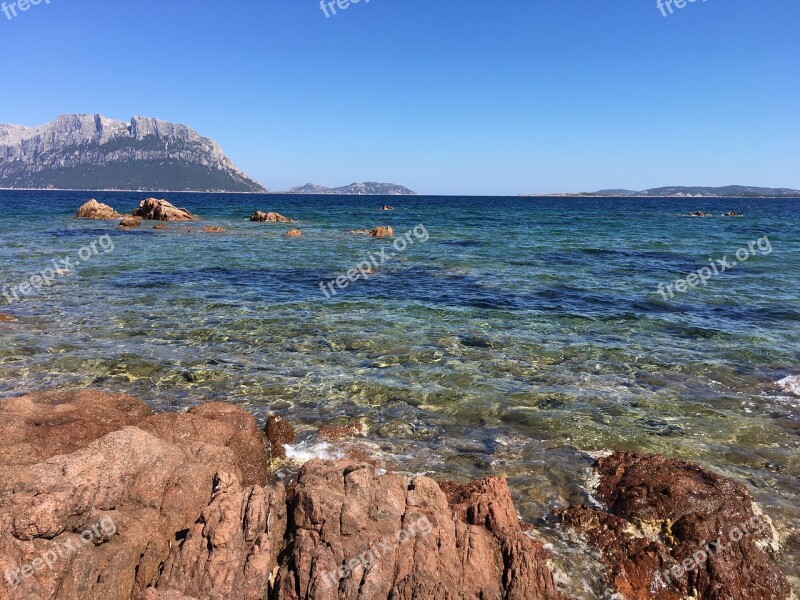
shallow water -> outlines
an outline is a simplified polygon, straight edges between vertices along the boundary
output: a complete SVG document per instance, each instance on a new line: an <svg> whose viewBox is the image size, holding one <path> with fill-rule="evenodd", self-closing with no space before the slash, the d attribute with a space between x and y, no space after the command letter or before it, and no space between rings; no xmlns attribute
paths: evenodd
<svg viewBox="0 0 800 600"><path fill-rule="evenodd" d="M129 392L172 411L211 400L235 401L257 414L281 413L305 430L298 457L330 450L315 445L314 428L336 419L360 419L366 427L366 441L389 467L462 479L494 473L508 476L521 510L556 547L556 562L573 575L570 587L583 597L592 597L590 563L560 543L560 532L544 516L554 507L587 500L582 478L594 452L610 449L658 452L699 462L745 481L787 538L780 565L795 580L800 574L800 478L800 396L800 221L795 200L694 199L390 198L395 212L379 212L384 198L169 194L167 199L204 217L179 230L119 232L113 223L76 221L73 212L90 196L128 213L145 195L124 193L0 192L0 284L15 285L104 235L106 247L38 293L8 306L0 295L0 311L16 316L18 323L0 323L0 397L34 390L85 386ZM422 223L428 234L367 277L327 299L319 288L392 242L349 233L382 224L392 225L401 235ZM665 299L656 290L699 269L760 239L746 260L693 290ZM302 239L284 239L288 225L250 223L246 219L255 210L276 210L300 221ZM685 218L689 210L744 212L743 218ZM203 224L224 225L225 234L200 234Z"/></svg>

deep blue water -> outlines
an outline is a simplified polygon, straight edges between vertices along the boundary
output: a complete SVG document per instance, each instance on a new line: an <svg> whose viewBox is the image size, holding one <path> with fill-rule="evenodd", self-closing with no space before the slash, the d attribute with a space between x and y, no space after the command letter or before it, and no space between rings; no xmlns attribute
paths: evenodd
<svg viewBox="0 0 800 600"><path fill-rule="evenodd" d="M0 396L42 389L89 386L132 393L171 410L219 398L246 406L260 417L277 411L301 426L306 452L321 453L313 434L320 422L360 419L372 451L392 467L464 478L495 472L508 476L524 514L533 519L555 506L584 499L579 472L591 463L590 453L616 448L664 453L698 461L746 481L787 532L798 527L800 398L775 383L800 374L800 207L796 200L374 197L338 197L169 194L161 196L202 216L202 222L158 232L149 223L132 232L119 232L115 222L75 221L74 211L91 196L129 213L145 195L140 193L0 192L0 283L15 286L96 240L98 252L51 285L11 305L0 295L0 310L19 320L0 324ZM421 224L430 239L419 240L368 276L327 299L319 288L392 243L350 232L390 224L400 237ZM690 291L665 299L656 290L727 256L730 262L741 248L748 259ZM293 225L249 223L246 218L255 210L276 210L300 222ZM692 211L745 213L742 218L690 218L681 215ZM797 541L782 559L788 573L797 574ZM203 234L199 229L210 224L226 227L225 234ZM296 225L305 235L289 240L281 234ZM386 201L397 208L392 213L377 210Z"/></svg>

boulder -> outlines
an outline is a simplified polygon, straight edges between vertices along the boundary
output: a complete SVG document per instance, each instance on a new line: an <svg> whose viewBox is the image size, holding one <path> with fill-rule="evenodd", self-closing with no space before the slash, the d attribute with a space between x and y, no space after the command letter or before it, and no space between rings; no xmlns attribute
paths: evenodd
<svg viewBox="0 0 800 600"><path fill-rule="evenodd" d="M785 600L790 592L785 576L770 559L764 549L775 542L775 532L768 518L755 509L753 499L744 485L687 462L658 456L644 456L633 453L616 453L597 461L595 467L600 477L600 484L596 494L604 508L574 507L558 513L564 524L583 533L599 551L608 570L608 584L628 600L678 600L689 596L712 600L745 600L755 598L762 600Z"/></svg>
<svg viewBox="0 0 800 600"><path fill-rule="evenodd" d="M269 222L290 223L294 222L292 220L276 212L271 212L265 213L260 211L256 211L250 218L250 221L255 222Z"/></svg>
<svg viewBox="0 0 800 600"><path fill-rule="evenodd" d="M202 233L224 233L227 231L225 228L218 226L206 226L201 229Z"/></svg>
<svg viewBox="0 0 800 600"><path fill-rule="evenodd" d="M128 229L140 227L142 223L142 217L132 216L129 215L124 217L120 223L120 227L123 228Z"/></svg>
<svg viewBox="0 0 800 600"><path fill-rule="evenodd" d="M13 322L17 320L17 319L10 315L2 313L0 313L0 322Z"/></svg>
<svg viewBox="0 0 800 600"><path fill-rule="evenodd" d="M134 210L133 215L146 220L167 221L192 221L197 220L197 217L191 214L188 210L176 207L167 201L162 199L148 198L140 202L140 207Z"/></svg>
<svg viewBox="0 0 800 600"><path fill-rule="evenodd" d="M122 218L122 215L118 213L110 206L97 202L95 199L91 199L78 209L76 217L80 219L109 220Z"/></svg>
<svg viewBox="0 0 800 600"><path fill-rule="evenodd" d="M389 205L385 205L380 209L383 211L392 211L395 209L391 206Z"/></svg>
<svg viewBox="0 0 800 600"><path fill-rule="evenodd" d="M284 234L285 237L292 238L298 238L302 236L302 231L298 229L291 229Z"/></svg>
<svg viewBox="0 0 800 600"><path fill-rule="evenodd" d="M264 598L285 529L285 492L282 486L260 487L266 476L264 438L251 414L237 407L223 404L202 405L185 414L152 415L146 405L128 396L85 391L31 395L0 402L2 436L0 445L0 570L10 586L1 588L0 597L12 600L34 598L127 600L164 591L163 598L195 597L200 598Z"/></svg>
<svg viewBox="0 0 800 600"><path fill-rule="evenodd" d="M378 226L369 231L368 235L375 238L390 238L394 236L394 231L392 227L388 226Z"/></svg>
<svg viewBox="0 0 800 600"><path fill-rule="evenodd" d="M290 527L287 536L287 549L276 576L272 598L283 600L415 600L501 598L511 600L550 599L561 598L554 579L546 565L547 555L540 544L523 533L507 485L503 479L490 479L472 484L468 492L459 493L457 486L451 487L454 507L438 484L429 478L382 473L370 464L312 461L303 467L288 502Z"/></svg>

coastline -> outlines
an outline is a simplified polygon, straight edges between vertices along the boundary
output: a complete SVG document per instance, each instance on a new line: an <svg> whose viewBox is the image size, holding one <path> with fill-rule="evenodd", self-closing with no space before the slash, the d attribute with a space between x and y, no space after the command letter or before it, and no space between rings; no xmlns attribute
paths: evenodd
<svg viewBox="0 0 800 600"><path fill-rule="evenodd" d="M135 397L88 390L31 394L0 401L3 485L0 489L0 520L8 534L0 536L0 570L5 576L7 599L42 597L50 589L54 598L79 597L68 590L82 588L81 597L114 600L293 599L360 599L368 588L372 600L467 597L566 599L571 591L565 583L580 576L551 554L549 542L527 532L532 526L519 521L506 480L491 473L476 482L458 483L381 470L365 447L340 460L313 460L301 466L287 464L282 446L295 438L290 424L270 418L264 434L251 414L238 407L220 402L196 406L185 413L156 413ZM684 461L627 453L612 453L596 460L597 486L585 492L586 505L554 510L550 516L586 537L590 548L574 545L573 552L588 552L607 565L608 578L594 584L636 598L672 598L692 587L738 598L784 599L789 585L762 547L779 548L775 530L743 485ZM345 428L324 433L330 438L345 438L353 433ZM667 526L665 537L651 535Z"/></svg>

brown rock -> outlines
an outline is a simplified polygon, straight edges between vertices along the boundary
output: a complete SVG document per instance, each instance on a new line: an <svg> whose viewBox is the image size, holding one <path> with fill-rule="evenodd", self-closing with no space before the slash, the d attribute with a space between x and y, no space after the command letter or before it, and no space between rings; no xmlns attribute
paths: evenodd
<svg viewBox="0 0 800 600"><path fill-rule="evenodd" d="M0 402L0 458L0 573L19 574L19 586L1 588L0 597L12 600L34 598L127 600L140 597L173 600L217 598L263 598L284 537L286 508L283 487L278 485L268 490L256 485L241 485L237 473L250 480L263 478L266 461L264 439L253 417L240 408L218 403L200 406L186 414L152 415L143 403L124 395L112 396L83 390L79 392L36 394ZM82 543L80 536L88 531L91 544ZM26 565L35 565L26 577L20 570ZM112 524L113 528L97 529L99 522ZM52 559L45 569L41 566L46 556Z"/></svg>
<svg viewBox="0 0 800 600"><path fill-rule="evenodd" d="M364 430L364 425L359 422L349 422L344 424L330 424L321 426L318 431L318 436L332 441L355 437L361 434Z"/></svg>
<svg viewBox="0 0 800 600"><path fill-rule="evenodd" d="M110 220L122 218L122 215L118 213L111 207L105 204L101 204L94 199L91 199L78 209L76 217L79 219Z"/></svg>
<svg viewBox="0 0 800 600"><path fill-rule="evenodd" d="M2 313L0 313L0 322L13 322L17 320L17 319L10 315Z"/></svg>
<svg viewBox="0 0 800 600"><path fill-rule="evenodd" d="M294 238L298 238L302 236L302 231L298 229L291 229L284 234L285 237Z"/></svg>
<svg viewBox="0 0 800 600"><path fill-rule="evenodd" d="M225 228L217 226L205 226L202 230L203 233L224 233L227 231Z"/></svg>
<svg viewBox="0 0 800 600"><path fill-rule="evenodd" d="M482 598L520 600L559 598L554 579L545 565L545 556L533 541L522 533L515 512L505 514L511 502L509 489L503 480L488 480L478 485L477 505L462 508L467 515L499 512L503 517L490 521L497 530L487 529L488 520L463 522L455 516L444 493L434 481L425 477L410 478L390 473L379 475L373 466L332 462L312 461L301 470L296 486L289 499L290 514L287 550L275 580L273 597L285 600L369 599L374 600L454 600Z"/></svg>
<svg viewBox="0 0 800 600"><path fill-rule="evenodd" d="M140 207L134 210L133 215L146 220L169 221L193 221L198 219L185 209L175 207L170 203L162 199L148 198L140 202Z"/></svg>
<svg viewBox="0 0 800 600"><path fill-rule="evenodd" d="M378 226L369 231L368 235L375 238L389 238L394 236L394 231L392 227L388 226Z"/></svg>
<svg viewBox="0 0 800 600"><path fill-rule="evenodd" d="M294 221L276 212L270 212L266 213L258 211L251 216L250 220L254 222L271 222L290 223Z"/></svg>
<svg viewBox="0 0 800 600"><path fill-rule="evenodd" d="M268 418L265 430L267 440L269 444L268 455L270 460L281 460L286 459L286 453L284 447L287 444L293 444L296 440L296 434L292 425L283 418L273 415Z"/></svg>
<svg viewBox="0 0 800 600"><path fill-rule="evenodd" d="M714 600L742 600L756 598L763 600L784 600L790 591L787 580L761 548L774 541L772 528L768 518L755 514L752 496L743 485L687 462L658 456L644 456L633 453L617 453L597 461L596 468L602 479L597 494L606 510L574 507L559 513L565 524L585 533L591 542L598 547L609 570L609 583L629 600L651 598L675 600L694 594L699 598Z"/></svg>
<svg viewBox="0 0 800 600"><path fill-rule="evenodd" d="M395 209L391 206L389 205L385 205L380 209L383 211L392 211Z"/></svg>
<svg viewBox="0 0 800 600"><path fill-rule="evenodd" d="M141 226L142 221L142 217L130 216L125 216L120 223L120 227L128 229L131 228L135 228Z"/></svg>
<svg viewBox="0 0 800 600"><path fill-rule="evenodd" d="M90 390L67 392L45 392L2 400L2 419L0 423L0 465L29 465L46 460L56 455L69 454L86 446L91 442L113 431L137 424L152 413L144 402L125 394L112 395Z"/></svg>

